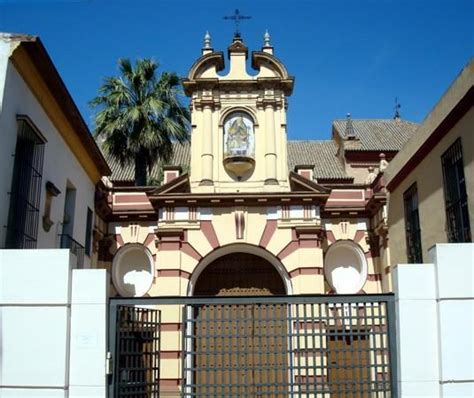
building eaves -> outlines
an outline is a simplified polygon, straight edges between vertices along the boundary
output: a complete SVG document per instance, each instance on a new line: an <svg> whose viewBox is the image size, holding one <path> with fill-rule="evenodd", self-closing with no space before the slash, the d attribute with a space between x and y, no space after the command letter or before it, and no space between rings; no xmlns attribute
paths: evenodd
<svg viewBox="0 0 474 398"><path fill-rule="evenodd" d="M1 33L0 40L15 42L16 41L20 43L14 50L11 57L15 63L15 53L24 50L30 60L36 69L38 74L45 84L62 112L70 124L82 145L86 148L88 154L91 158L100 175L105 176L110 175L111 171L102 153L98 147L70 94L56 68L39 37L21 34L15 34Z"/></svg>

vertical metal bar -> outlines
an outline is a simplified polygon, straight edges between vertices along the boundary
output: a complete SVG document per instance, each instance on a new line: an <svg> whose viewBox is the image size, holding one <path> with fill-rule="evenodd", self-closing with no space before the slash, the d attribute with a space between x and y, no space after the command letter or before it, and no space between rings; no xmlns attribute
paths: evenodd
<svg viewBox="0 0 474 398"><path fill-rule="evenodd" d="M108 378L108 395L110 398L114 397L115 391L115 386L118 369L117 358L116 334L117 332L117 305L113 302L109 301L109 314L108 333L109 343L108 348L112 355L111 360L113 361L112 365L112 374Z"/></svg>
<svg viewBox="0 0 474 398"><path fill-rule="evenodd" d="M391 391L391 397L398 397L398 363L397 352L396 329L396 312L394 299L393 295L388 297L386 303L387 307L387 329L389 344L389 356Z"/></svg>

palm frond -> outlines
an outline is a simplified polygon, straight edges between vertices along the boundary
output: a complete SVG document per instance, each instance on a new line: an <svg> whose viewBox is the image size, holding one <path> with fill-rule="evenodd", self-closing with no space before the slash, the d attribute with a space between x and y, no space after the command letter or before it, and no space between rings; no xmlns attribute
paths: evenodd
<svg viewBox="0 0 474 398"><path fill-rule="evenodd" d="M105 78L97 96L90 101L90 105L96 109L94 136L103 138L103 147L105 151L123 165L135 162L139 156L150 171L158 160L164 163L170 162L173 155L174 142L182 143L189 141L190 121L190 113L188 108L182 105L181 101L183 94L180 80L177 74L170 72L162 72L158 79L157 74L158 64L150 59L139 59L133 66L130 60L125 58L118 61L120 75Z"/></svg>

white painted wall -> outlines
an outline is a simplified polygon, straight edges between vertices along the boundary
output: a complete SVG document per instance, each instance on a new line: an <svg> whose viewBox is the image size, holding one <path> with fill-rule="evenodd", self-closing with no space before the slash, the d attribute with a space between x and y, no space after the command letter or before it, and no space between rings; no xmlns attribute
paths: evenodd
<svg viewBox="0 0 474 398"><path fill-rule="evenodd" d="M105 397L106 379L105 371L108 277L105 270L73 270L76 259L68 250L46 250L0 250L0 396L29 398L38 397Z"/></svg>
<svg viewBox="0 0 474 398"><path fill-rule="evenodd" d="M397 326L399 381L400 396L404 398L413 397L429 397L470 398L474 396L474 244L439 244L430 249L431 264L401 264L396 266L392 275L397 307Z"/></svg>
<svg viewBox="0 0 474 398"><path fill-rule="evenodd" d="M67 179L71 182L77 190L73 238L81 244L85 243L87 207L94 209L94 184L90 179L51 121L42 107L8 58L9 44L4 42L0 41L0 89L4 82L3 100L0 104L0 238L0 249L5 246L6 230L10 198L8 194L11 188L15 149L18 126L16 115L21 114L29 116L47 140L45 147L39 224L37 248L59 248L58 234L62 232L61 222L63 217ZM44 212L46 194L45 187L47 181L51 181L61 190L61 194L53 199L51 209L51 218L55 223L47 233L43 228L41 219ZM85 267L90 267L90 258L85 254Z"/></svg>

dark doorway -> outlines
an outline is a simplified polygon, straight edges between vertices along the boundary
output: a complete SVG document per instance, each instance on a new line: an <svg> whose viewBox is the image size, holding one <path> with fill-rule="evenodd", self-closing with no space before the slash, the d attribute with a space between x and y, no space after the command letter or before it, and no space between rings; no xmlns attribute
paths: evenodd
<svg viewBox="0 0 474 398"><path fill-rule="evenodd" d="M194 381L196 397L227 396L259 396L286 397L288 392L288 325L287 306L283 304L205 304L194 311L195 331ZM219 258L208 266L198 278L195 290L195 296L261 296L286 295L285 286L276 268L263 258L248 253L234 253Z"/></svg>
<svg viewBox="0 0 474 398"><path fill-rule="evenodd" d="M261 257L246 253L232 253L219 258L207 266L200 275L197 281L194 293L195 296L246 296L253 295L257 296L276 295L285 295L286 292L284 284L278 272L273 265Z"/></svg>

